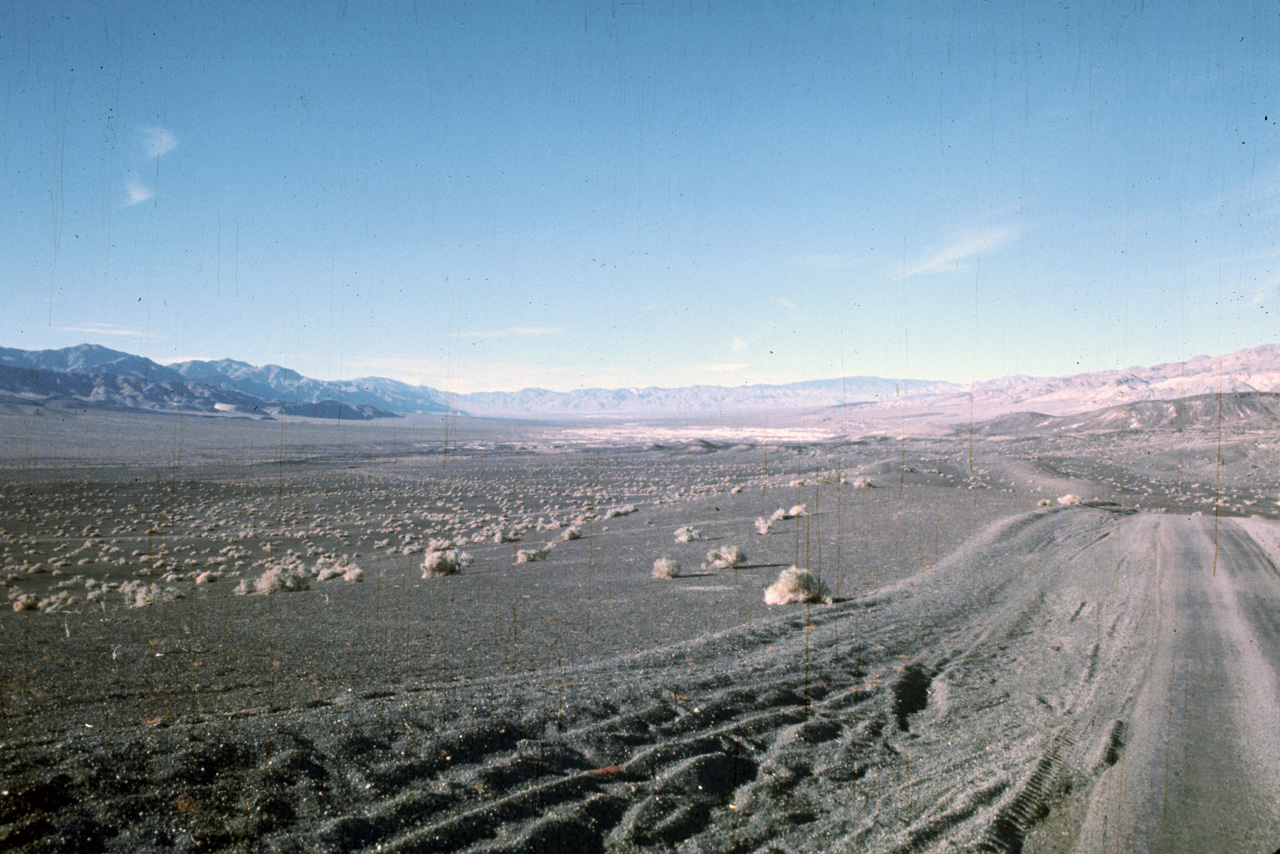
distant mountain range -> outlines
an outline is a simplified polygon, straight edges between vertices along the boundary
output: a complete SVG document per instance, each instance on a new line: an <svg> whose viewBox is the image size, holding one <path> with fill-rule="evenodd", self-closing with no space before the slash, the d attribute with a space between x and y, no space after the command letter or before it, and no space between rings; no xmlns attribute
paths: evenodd
<svg viewBox="0 0 1280 854"><path fill-rule="evenodd" d="M86 344L58 350L29 351L0 347L0 399L37 403L231 414L267 417L283 414L361 419L412 414L455 412L496 417L545 417L607 414L650 415L772 408L822 408L845 402L887 400L908 393L951 391L959 386L922 381L856 377L778 385L755 385L736 387L700 386L677 388L587 389L563 392L532 388L517 392L455 394L375 376L345 381L320 381L277 365L257 366L234 360L207 361L191 360L168 365L96 345Z"/></svg>
<svg viewBox="0 0 1280 854"><path fill-rule="evenodd" d="M187 380L238 391L266 399L280 400L292 404L331 401L376 408L395 414L413 414L447 412L452 410L444 393L429 387L412 385L387 378L369 377L346 381L323 381L305 377L293 370L275 365L257 366L229 359L217 361L186 361L168 366Z"/></svg>
<svg viewBox="0 0 1280 854"><path fill-rule="evenodd" d="M1170 400L1210 394L1246 392L1280 392L1280 344L1266 344L1219 357L1198 356L1186 361L1050 378L1040 378L1015 375L978 383L963 392L964 397L972 396L976 402L1001 404L1004 408L1035 409L1052 414L1066 414L1142 400Z"/></svg>
<svg viewBox="0 0 1280 854"><path fill-rule="evenodd" d="M206 365L240 365L244 363L186 363L166 367L151 360L99 346L87 344L58 350L28 351L0 347L0 401L31 403L43 405L143 410L263 418L282 415L355 420L397 417L397 413L370 401L383 402L379 394L357 389L353 394L344 394L347 384L321 383L273 366L249 370L246 377L222 376L214 369L191 368ZM276 388L254 381L258 371L283 377ZM199 373L200 379L188 378L183 369ZM436 411L447 411L446 405L432 401Z"/></svg>
<svg viewBox="0 0 1280 854"><path fill-rule="evenodd" d="M456 394L376 376L342 381L319 381L277 365L257 366L234 360L180 362L169 365L96 345L86 344L57 350L29 351L0 347L0 401L264 417L284 415L359 420L413 414L454 412L495 417L539 417L611 415L649 416L775 409L815 410L846 405L911 404L944 409L975 405L988 412L1022 410L1020 426L1030 427L1034 420L1081 413L1138 401L1179 399L1219 393L1280 392L1280 344L1263 345L1216 358L1201 356L1184 362L1048 378L1015 375L965 386L949 383L856 376L778 385L708 386L669 388L584 389L561 393L544 389Z"/></svg>

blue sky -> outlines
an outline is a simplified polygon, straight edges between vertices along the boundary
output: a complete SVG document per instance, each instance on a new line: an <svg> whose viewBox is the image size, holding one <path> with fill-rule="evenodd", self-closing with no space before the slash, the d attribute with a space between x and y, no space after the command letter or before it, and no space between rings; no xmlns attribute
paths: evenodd
<svg viewBox="0 0 1280 854"><path fill-rule="evenodd" d="M287 365L319 379L385 375L455 391L776 382L859 374L969 381L1016 373L1051 375L1169 361L1280 340L1280 14L1272 3L675 3L247 2L15 3L0 9L0 276L0 345L50 349L88 341L167 360L224 357Z"/></svg>

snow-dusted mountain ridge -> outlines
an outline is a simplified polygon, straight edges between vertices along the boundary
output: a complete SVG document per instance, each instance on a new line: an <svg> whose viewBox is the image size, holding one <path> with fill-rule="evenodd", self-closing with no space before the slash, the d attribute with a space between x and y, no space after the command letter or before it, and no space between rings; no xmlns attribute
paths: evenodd
<svg viewBox="0 0 1280 854"><path fill-rule="evenodd" d="M1020 409L1033 409L1051 414L1066 414L1142 400L1169 400L1223 392L1280 392L1280 344L1264 344L1219 357L1197 356L1185 361L1057 377L1008 376L977 383L963 393L978 402Z"/></svg>
<svg viewBox="0 0 1280 854"><path fill-rule="evenodd" d="M352 404L372 406L402 414L445 412L451 409L442 392L426 386L415 386L387 378L367 377L353 380L325 381L308 378L293 370L276 365L256 366L240 361L225 359L217 361L194 360L174 363L171 367L187 379L231 389L256 396L296 403L317 403L323 400L334 400Z"/></svg>

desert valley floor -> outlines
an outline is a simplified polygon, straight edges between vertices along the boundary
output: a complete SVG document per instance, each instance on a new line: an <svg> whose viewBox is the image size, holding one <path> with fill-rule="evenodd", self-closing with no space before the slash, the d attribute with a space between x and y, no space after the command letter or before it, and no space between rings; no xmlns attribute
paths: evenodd
<svg viewBox="0 0 1280 854"><path fill-rule="evenodd" d="M0 613L0 848L19 851L914 852L1275 852L1280 845L1280 437L1272 430L1217 428L1045 432L1023 423L1000 430L847 433L829 420L529 423L424 416L387 422L256 421L12 406L0 413L0 571L12 605ZM764 591L791 565L807 568L827 585L830 603L766 605ZM423 573L432 558L460 565L457 575ZM679 562L674 578L654 576L658 558ZM737 546L745 561L710 561Z"/></svg>

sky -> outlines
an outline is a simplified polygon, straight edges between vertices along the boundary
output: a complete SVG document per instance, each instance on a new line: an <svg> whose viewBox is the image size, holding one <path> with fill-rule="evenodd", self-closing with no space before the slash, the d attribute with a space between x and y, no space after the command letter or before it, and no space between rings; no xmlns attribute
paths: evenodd
<svg viewBox="0 0 1280 854"><path fill-rule="evenodd" d="M972 382L1010 374L1057 375L1176 361L1280 340L1280 10L1271 2L660 2L375 2L21 1L0 8L0 346L40 349L95 343L169 362L194 358L281 364L322 380L381 375L452 391L773 383L856 375Z"/></svg>

